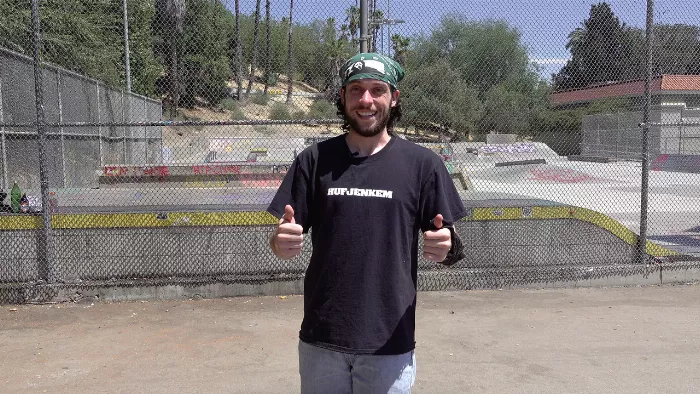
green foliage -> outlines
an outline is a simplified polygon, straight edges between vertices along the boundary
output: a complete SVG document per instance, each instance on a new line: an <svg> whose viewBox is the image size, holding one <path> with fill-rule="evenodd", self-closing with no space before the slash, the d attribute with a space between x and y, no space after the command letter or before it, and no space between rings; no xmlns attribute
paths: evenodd
<svg viewBox="0 0 700 394"><path fill-rule="evenodd" d="M407 68L411 69L426 63L434 63L442 59L446 59L452 68L460 73L461 79L470 86L477 88L480 94L494 86L504 81L512 74L527 71L529 62L526 49L521 42L519 32L502 21L473 21L459 15L443 17L438 28L432 31L429 37L422 36L417 39L416 45L407 63Z"/></svg>
<svg viewBox="0 0 700 394"><path fill-rule="evenodd" d="M304 118L311 119L333 119L337 118L337 110L336 105L326 100L321 99L313 102Z"/></svg>
<svg viewBox="0 0 700 394"><path fill-rule="evenodd" d="M629 80L642 79L645 75L645 30L628 26L614 14L609 4L603 2L591 6L589 17L583 21L582 25L570 33L566 47L571 53L572 58L554 77L555 89L561 90L585 87L596 84ZM697 60L700 55L700 27L680 24L673 25L657 24L654 28L654 52L652 69L654 74L700 74L700 64Z"/></svg>
<svg viewBox="0 0 700 394"><path fill-rule="evenodd" d="M230 98L226 98L220 101L220 105L222 108L231 112L231 120L242 120L246 118L244 113L240 107L239 103L235 100Z"/></svg>
<svg viewBox="0 0 700 394"><path fill-rule="evenodd" d="M477 98L478 94L477 90L469 86L460 76L459 71L454 69L447 60L441 60L435 63L427 63L407 74L402 84L402 97L403 123L416 126L430 124L438 125L444 128L453 129L460 135L465 136L476 131L476 124L479 118L482 104Z"/></svg>
<svg viewBox="0 0 700 394"><path fill-rule="evenodd" d="M121 3L107 0L48 0L40 2L42 41L42 60L90 77L101 80L112 87L123 87L126 82L124 57L123 22L123 12ZM152 0L145 1L129 0L131 69L133 90L142 94L153 95L156 78L161 69L153 53L153 39L150 26L154 11ZM28 55L32 54L31 27L31 2L14 0L0 2L0 46Z"/></svg>
<svg viewBox="0 0 700 394"><path fill-rule="evenodd" d="M303 119L308 119L307 114L306 112L302 110L297 110L299 111L294 111L291 115L292 119L298 120Z"/></svg>
<svg viewBox="0 0 700 394"><path fill-rule="evenodd" d="M519 32L501 21L471 21L457 14L442 19L440 26L429 35L418 37L405 60L407 73L401 87L401 96L403 103L403 117L402 124L421 128L429 125L454 130L457 138L464 138L471 135L491 132L512 133L527 135L536 123L542 110L546 109L548 88L529 65L527 51L521 42Z"/></svg>
<svg viewBox="0 0 700 394"><path fill-rule="evenodd" d="M267 105L269 101L269 95L266 95L262 93L254 93L252 96L251 100L254 104L263 105Z"/></svg>
<svg viewBox="0 0 700 394"><path fill-rule="evenodd" d="M293 118L290 112L289 108L286 104L280 103L275 103L271 106L269 115L270 119L275 120L288 120Z"/></svg>

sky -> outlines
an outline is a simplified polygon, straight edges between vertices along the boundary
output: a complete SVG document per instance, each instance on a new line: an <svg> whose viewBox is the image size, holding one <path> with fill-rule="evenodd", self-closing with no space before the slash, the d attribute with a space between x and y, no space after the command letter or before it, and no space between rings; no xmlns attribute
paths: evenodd
<svg viewBox="0 0 700 394"><path fill-rule="evenodd" d="M570 55L565 48L567 36L587 18L592 4L597 4L599 0L377 0L377 8L383 10L390 18L405 20L403 24L391 26L391 32L409 36L422 33L428 33L439 24L440 19L443 15L457 13L474 20L492 19L503 20L519 30L532 62L541 66L541 75L547 78L563 66ZM294 22L306 23L316 19L324 20L332 16L340 23L345 21L345 9L356 4L356 0L294 0ZM700 0L654 0L654 18L656 23L675 23L698 24L700 20ZM627 25L643 28L645 24L647 0L607 0L616 16ZM271 0L271 13L277 19L289 14L289 0ZM241 11L249 14L255 10L255 0L240 0ZM264 14L264 0L261 5ZM388 51L387 43L384 51ZM234 0L228 0L232 5Z"/></svg>

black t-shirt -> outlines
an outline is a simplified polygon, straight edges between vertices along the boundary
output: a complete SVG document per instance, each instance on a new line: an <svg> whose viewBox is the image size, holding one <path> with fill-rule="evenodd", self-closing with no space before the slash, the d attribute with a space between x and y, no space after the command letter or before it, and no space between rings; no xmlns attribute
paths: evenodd
<svg viewBox="0 0 700 394"><path fill-rule="evenodd" d="M428 149L394 136L381 151L366 157L353 157L345 141L345 134L308 147L296 158L267 211L280 219L287 204L293 207L296 221L307 232L311 229L313 251L304 282L304 315L299 338L308 343L338 351L359 354L402 354L414 348L417 271L419 232L431 229L431 221L438 213L443 215L445 225L450 225L465 216L465 209L442 160Z"/></svg>

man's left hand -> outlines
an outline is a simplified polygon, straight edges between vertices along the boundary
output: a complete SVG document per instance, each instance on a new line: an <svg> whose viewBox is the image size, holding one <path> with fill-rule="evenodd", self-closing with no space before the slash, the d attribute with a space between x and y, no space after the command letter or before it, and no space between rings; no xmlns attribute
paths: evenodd
<svg viewBox="0 0 700 394"><path fill-rule="evenodd" d="M426 260L437 262L441 262L445 260L448 253L452 246L451 237L451 233L449 229L443 227L443 218L441 214L438 214L432 221L436 230L431 230L424 232L423 237L424 240L423 255Z"/></svg>

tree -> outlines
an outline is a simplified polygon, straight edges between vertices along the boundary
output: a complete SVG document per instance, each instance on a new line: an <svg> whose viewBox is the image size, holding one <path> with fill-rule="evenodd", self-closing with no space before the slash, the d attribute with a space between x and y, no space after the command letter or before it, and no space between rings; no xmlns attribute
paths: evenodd
<svg viewBox="0 0 700 394"><path fill-rule="evenodd" d="M180 93L178 55L179 38L183 31L184 22L186 10L185 0L156 0L156 15L155 19L156 27L156 31L161 32L167 48L168 76L169 83L168 87L170 99L170 117L175 118L179 104Z"/></svg>
<svg viewBox="0 0 700 394"><path fill-rule="evenodd" d="M184 29L181 39L182 54L181 59L181 64L183 79L182 84L183 88L182 105L190 107L196 104L207 105L217 105L221 99L227 95L227 82L230 75L229 60L227 54L227 41L231 15L219 1L213 2L206 0L187 0L187 4L189 16L185 22Z"/></svg>
<svg viewBox="0 0 700 394"><path fill-rule="evenodd" d="M394 58L397 62L403 66L405 66L407 61L407 56L410 48L411 40L409 37L405 37L398 34L393 34L391 37L392 49L394 54Z"/></svg>
<svg viewBox="0 0 700 394"><path fill-rule="evenodd" d="M420 127L428 125L436 125L446 133L456 132L456 139L462 139L475 132L481 109L481 104L477 97L479 93L473 88L468 86L461 77L459 71L454 69L445 58L436 62L423 64L407 73L401 87L401 96L403 111L403 123Z"/></svg>
<svg viewBox="0 0 700 394"><path fill-rule="evenodd" d="M341 85L341 81L339 76L341 67L344 60L349 57L352 46L344 35L337 37L336 32L336 24L334 18L328 18L323 34L323 47L325 56L328 61L326 82L324 88L326 92L327 99L332 100L338 95Z"/></svg>
<svg viewBox="0 0 700 394"><path fill-rule="evenodd" d="M155 10L153 0L144 1L142 0L128 0L129 14L129 27L130 55L132 86L132 91L147 96L154 97L156 92L155 86L158 79L163 70L162 65L158 62L154 53L154 35L152 29L152 21L155 15ZM125 87L126 81L125 70L120 72L120 85ZM124 56L124 46L122 44L120 53Z"/></svg>
<svg viewBox="0 0 700 394"><path fill-rule="evenodd" d="M402 96L405 100L404 121L419 127L427 121L446 129L454 130L457 138L464 138L475 133L497 132L527 134L536 123L539 111L546 107L547 87L530 65L526 48L522 44L519 32L501 21L471 21L459 15L450 15L442 19L440 25L427 36L418 36L410 48L411 56L405 59L407 74L406 80L402 84Z"/></svg>
<svg viewBox="0 0 700 394"><path fill-rule="evenodd" d="M266 0L266 40L265 59L264 82L264 95L267 95L270 82L271 74L271 41L270 18L270 0Z"/></svg>
<svg viewBox="0 0 700 394"><path fill-rule="evenodd" d="M566 47L572 53L572 58L554 79L557 89L567 89L585 87L593 84L620 80L623 73L625 63L623 42L625 31L629 28L622 23L613 12L609 4L602 2L591 6L589 17L583 23L583 27L578 28L570 34Z"/></svg>
<svg viewBox="0 0 700 394"><path fill-rule="evenodd" d="M350 38L353 48L359 51L359 38L358 31L360 23L360 8L356 6L350 6L346 11L346 20L348 23L348 27L350 34Z"/></svg>
<svg viewBox="0 0 700 394"><path fill-rule="evenodd" d="M483 110L479 124L481 130L485 130L491 133L505 133L523 135L530 134L541 113L547 110L549 89L544 81L539 80L533 71L526 71L521 74L512 74L504 81L494 86L485 93L483 103Z"/></svg>
<svg viewBox="0 0 700 394"><path fill-rule="evenodd" d="M42 30L41 34L42 60L102 81L108 86L119 88L125 86L124 42L122 34L123 14L121 3L78 0L70 0L58 1L40 1ZM151 28L151 22L154 15L153 2L128 0L130 12L130 34L133 90L142 94L153 96L155 81L161 72L161 68L153 53L154 40ZM0 46L18 52L31 56L32 42L30 14L31 2L21 1L0 1Z"/></svg>
<svg viewBox="0 0 700 394"><path fill-rule="evenodd" d="M654 55L652 59L654 64L654 74L670 74L693 75L700 74L700 27L696 26L680 24L669 25L665 24L659 24L654 26Z"/></svg>
<svg viewBox="0 0 700 394"><path fill-rule="evenodd" d="M554 77L554 86L558 90L581 88L596 84L621 81L641 79L645 77L645 33L643 29L630 27L623 23L616 17L607 2L592 5L589 17L577 28L569 34L566 47L571 53L571 59ZM700 27L678 24L672 25L654 24L653 70L654 74L700 74L700 64L697 60L700 55Z"/></svg>
<svg viewBox="0 0 700 394"><path fill-rule="evenodd" d="M250 94L253 82L255 78L256 59L258 50L258 36L260 17L260 0L256 0L255 21L253 37L253 46L251 54L251 60L250 71L247 89L246 90L246 96L247 98Z"/></svg>
<svg viewBox="0 0 700 394"><path fill-rule="evenodd" d="M409 67L419 64L435 62L443 58L448 60L453 69L459 70L462 78L468 85L476 87L481 95L492 87L506 80L511 74L525 72L530 67L526 48L521 42L520 32L501 21L471 21L460 15L451 15L443 18L439 26L431 32L430 37L421 36L417 38L415 48L411 51L412 57L407 63Z"/></svg>
<svg viewBox="0 0 700 394"><path fill-rule="evenodd" d="M236 98L240 101L242 97L242 60L243 62L241 39L241 32L240 15L239 0L235 0L235 25L234 36L232 39L233 45L233 53L231 57L232 61L232 68L236 82L237 90Z"/></svg>
<svg viewBox="0 0 700 394"><path fill-rule="evenodd" d="M293 62L292 47L292 41L293 7L293 0L290 0L289 16L288 27L288 69L287 78L288 82L287 87L287 95L286 102L289 104L292 100L292 96L294 68Z"/></svg>
<svg viewBox="0 0 700 394"><path fill-rule="evenodd" d="M375 52L379 51L377 46L379 29L381 28L384 17L383 11L376 9L376 0L375 1L375 8L369 17L372 34L371 35L371 41L368 46L369 50Z"/></svg>

